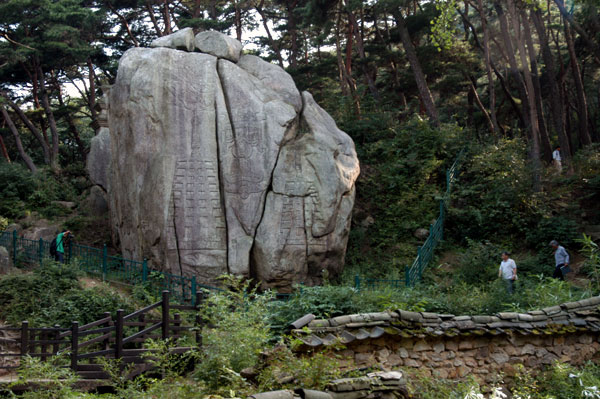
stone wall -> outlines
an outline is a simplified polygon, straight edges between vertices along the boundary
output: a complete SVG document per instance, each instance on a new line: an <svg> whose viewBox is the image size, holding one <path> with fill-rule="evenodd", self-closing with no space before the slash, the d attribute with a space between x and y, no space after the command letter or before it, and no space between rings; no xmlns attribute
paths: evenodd
<svg viewBox="0 0 600 399"><path fill-rule="evenodd" d="M364 399L401 399L408 398L405 381L402 373L397 371L390 372L374 372L362 377L352 378L346 378L334 380L327 384L324 391L320 391L301 388L293 390L282 390L260 393L252 395L247 399Z"/></svg>
<svg viewBox="0 0 600 399"><path fill-rule="evenodd" d="M589 360L599 360L600 338L600 296L524 313L505 312L490 316L459 316L421 312L399 311L342 316L327 320L314 320L314 317L306 316L293 325L293 333L305 343L300 350L314 349L343 343L341 354L349 368L381 365L388 369L393 369L401 366L421 369L424 373L443 378L461 378L473 374L483 381L489 382L500 370L509 376L515 372L515 365L522 364L528 368L537 368L558 361L579 365Z"/></svg>

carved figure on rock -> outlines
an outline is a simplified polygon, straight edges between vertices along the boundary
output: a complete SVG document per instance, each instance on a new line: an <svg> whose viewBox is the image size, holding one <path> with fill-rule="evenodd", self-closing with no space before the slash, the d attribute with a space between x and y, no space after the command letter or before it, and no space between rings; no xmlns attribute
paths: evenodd
<svg viewBox="0 0 600 399"><path fill-rule="evenodd" d="M107 192L113 229L126 257L149 259L152 264L177 274L193 275L210 284L221 274L230 273L259 278L266 287L288 288L296 282L319 283L323 269L335 276L343 267L354 197L354 184L360 170L352 140L336 126L332 118L316 104L309 93L299 93L292 79L283 69L250 55L240 55L242 44L217 32L204 32L196 36L196 53L190 50L190 30L162 38L150 48L131 48L121 58L116 80L110 91L108 106L109 139L93 140L92 151L110 154L97 159L109 159L109 170L98 172L98 165L89 164L90 174Z"/></svg>

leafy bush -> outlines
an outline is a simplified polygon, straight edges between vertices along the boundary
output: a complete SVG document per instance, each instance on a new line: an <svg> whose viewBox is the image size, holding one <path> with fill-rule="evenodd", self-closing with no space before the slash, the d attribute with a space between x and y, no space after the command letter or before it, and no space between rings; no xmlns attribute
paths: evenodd
<svg viewBox="0 0 600 399"><path fill-rule="evenodd" d="M102 318L104 312L109 311L115 312L119 307L131 312L134 307L120 296L104 287L96 287L89 289L82 288L78 281L78 273L74 267L62 265L46 260L42 267L36 269L30 274L13 274L0 277L0 318L15 326L26 319L34 326L50 326L57 324L67 328L74 319L83 324Z"/></svg>
<svg viewBox="0 0 600 399"><path fill-rule="evenodd" d="M500 248L488 241L478 242L467 239L468 245L467 250L461 255L459 267L455 276L460 280L470 284L478 284L495 280L498 273L498 266L501 260L500 256L502 251Z"/></svg>
<svg viewBox="0 0 600 399"><path fill-rule="evenodd" d="M568 248L573 246L578 236L578 225L574 220L561 216L556 216L554 217L541 219L537 225L537 227L527 232L526 237L527 244L532 248L541 249L548 248L548 245L551 240L556 240L562 245Z"/></svg>
<svg viewBox="0 0 600 399"><path fill-rule="evenodd" d="M210 295L201 312L208 324L203 331L203 345L201 355L201 360L196 369L195 376L216 392L227 386L227 391L233 387L242 387L245 383L238 374L242 369L256 365L259 359L259 354L265 348L272 337L269 328L267 306L273 296L269 293L258 295L255 289L251 289L248 282L243 282L237 278L232 276L224 278L229 289L221 293Z"/></svg>
<svg viewBox="0 0 600 399"><path fill-rule="evenodd" d="M35 180L30 172L26 168L19 164L15 163L7 163L0 160L0 180L2 183L0 186L0 215L10 218L20 217L24 211L26 207L25 201L30 197L35 189Z"/></svg>
<svg viewBox="0 0 600 399"><path fill-rule="evenodd" d="M522 236L534 226L539 218L543 203L539 195L532 192L532 175L526 161L526 146L523 140L502 140L496 144L484 145L480 148L472 147L470 156L462 169L461 176L453 192L453 206L448 213L448 227L450 234L460 242L466 237L476 238L483 237L500 241L505 241Z"/></svg>

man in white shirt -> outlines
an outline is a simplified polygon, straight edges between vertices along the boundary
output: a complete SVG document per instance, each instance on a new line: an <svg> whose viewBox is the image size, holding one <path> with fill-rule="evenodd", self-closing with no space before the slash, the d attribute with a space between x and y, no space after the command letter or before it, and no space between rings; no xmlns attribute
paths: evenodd
<svg viewBox="0 0 600 399"><path fill-rule="evenodd" d="M552 154L554 166L560 174L562 171L561 157L560 150L560 146L557 146Z"/></svg>
<svg viewBox="0 0 600 399"><path fill-rule="evenodd" d="M517 278L517 268L516 264L513 259L510 258L508 252L503 252L501 256L502 256L502 261L500 265L499 270L498 276L503 278L504 282L505 281L508 293L512 295L514 287L514 282Z"/></svg>

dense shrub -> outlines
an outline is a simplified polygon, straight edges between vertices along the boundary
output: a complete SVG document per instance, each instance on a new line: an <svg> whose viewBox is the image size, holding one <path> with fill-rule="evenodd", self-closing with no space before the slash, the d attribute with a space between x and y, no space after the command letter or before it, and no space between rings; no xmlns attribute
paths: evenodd
<svg viewBox="0 0 600 399"><path fill-rule="evenodd" d="M548 248L550 240L556 240L562 245L568 248L572 247L579 235L578 232L578 226L575 221L563 216L556 216L554 217L541 219L538 223L536 228L527 232L526 237L527 244L532 248L541 249Z"/></svg>
<svg viewBox="0 0 600 399"><path fill-rule="evenodd" d="M105 311L115 312L119 307L129 312L133 310L133 306L122 297L105 287L95 287L90 289L82 288L78 280L78 273L74 267L60 265L47 260L42 267L35 269L31 274L13 274L0 277L0 318L15 326L25 319L35 326L51 326L55 324L67 327L75 320L83 324L102 318Z"/></svg>
<svg viewBox="0 0 600 399"><path fill-rule="evenodd" d="M201 359L194 376L215 391L225 387L230 388L243 386L243 381L238 373L243 369L257 365L260 352L264 350L271 338L267 308L268 303L272 300L272 295L268 293L260 295L250 288L248 282L244 283L235 277L227 277L226 281L230 289L210 296L202 309L203 316L207 322L207 326L203 331L203 346L201 354Z"/></svg>
<svg viewBox="0 0 600 399"><path fill-rule="evenodd" d="M34 175L20 164L0 161L0 202L0 216L14 219L23 216L26 210L37 210L44 216L50 218L64 214L65 209L51 205L53 201L63 200L70 201L75 200L78 193L67 176L58 176L48 169L41 169Z"/></svg>
<svg viewBox="0 0 600 399"><path fill-rule="evenodd" d="M460 262L456 274L456 278L469 284L478 284L492 281L497 278L499 264L501 260L500 254L503 250L495 245L488 241L479 242L467 239L468 246L466 250L460 257Z"/></svg>

